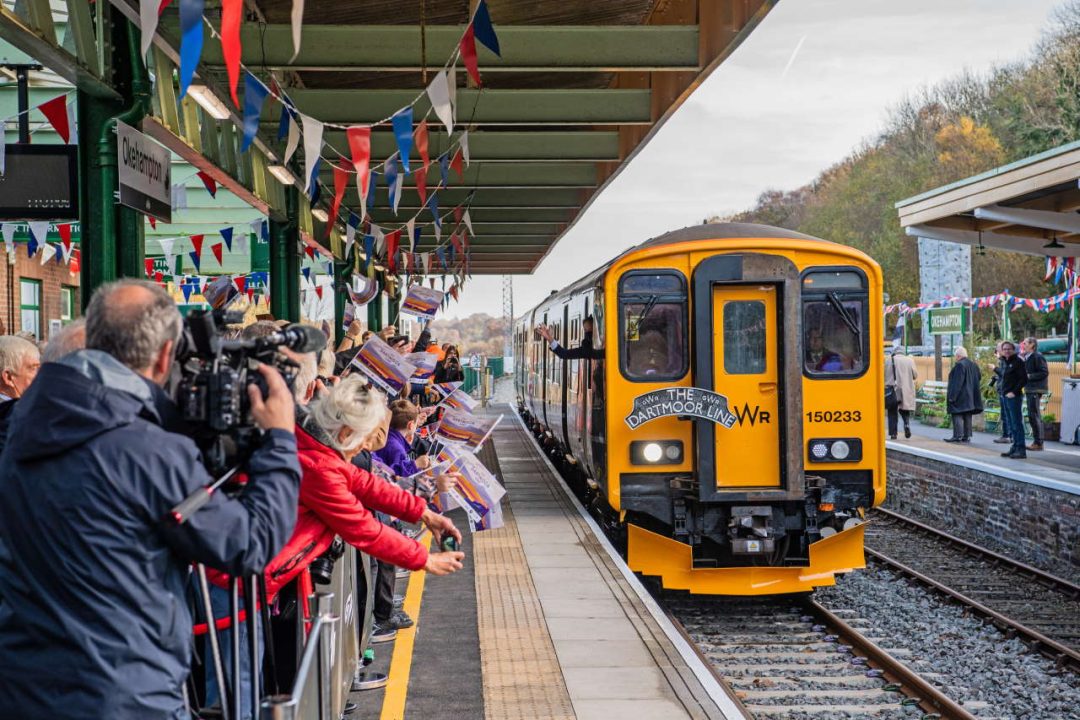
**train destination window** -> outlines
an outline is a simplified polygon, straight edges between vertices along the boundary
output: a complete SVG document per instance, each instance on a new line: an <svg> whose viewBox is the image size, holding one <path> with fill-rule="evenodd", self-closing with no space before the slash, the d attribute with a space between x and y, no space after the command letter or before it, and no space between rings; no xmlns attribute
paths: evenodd
<svg viewBox="0 0 1080 720"><path fill-rule="evenodd" d="M629 380L641 382L655 382L680 379L686 374L688 367L686 316L687 311L686 284L682 275L674 271L630 271L620 281L620 328L621 340L620 355L623 375Z"/></svg>
<svg viewBox="0 0 1080 720"><path fill-rule="evenodd" d="M865 281L861 274L851 271L822 271L807 274L803 280L803 344L805 373L812 377L847 377L862 375L866 368L867 342L867 293Z"/></svg>
<svg viewBox="0 0 1080 720"><path fill-rule="evenodd" d="M730 375L751 374L762 374L766 368L766 327L765 304L760 301L732 301L724 304L723 311L723 348L725 373Z"/></svg>

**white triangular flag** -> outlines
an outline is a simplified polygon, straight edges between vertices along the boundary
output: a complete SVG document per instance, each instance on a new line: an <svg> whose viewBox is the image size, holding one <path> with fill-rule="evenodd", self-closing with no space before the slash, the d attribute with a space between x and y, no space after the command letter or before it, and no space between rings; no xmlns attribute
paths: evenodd
<svg viewBox="0 0 1080 720"><path fill-rule="evenodd" d="M293 0L291 14L292 37L294 53L290 60L290 64L296 60L301 48L301 39L304 8L304 0Z"/></svg>
<svg viewBox="0 0 1080 720"><path fill-rule="evenodd" d="M377 225L372 225L372 230L375 240L375 249L377 255L381 256L383 252L385 241L385 235L382 229Z"/></svg>
<svg viewBox="0 0 1080 720"><path fill-rule="evenodd" d="M441 241L441 223L437 221L433 223L433 228L436 239L436 243L437 242Z"/></svg>
<svg viewBox="0 0 1080 720"><path fill-rule="evenodd" d="M312 176L321 153L324 128L323 123L305 115L300 115L303 126L304 151L305 155L304 160L305 167L304 184L305 190L310 196L313 185ZM317 178L313 179L317 182Z"/></svg>
<svg viewBox="0 0 1080 720"><path fill-rule="evenodd" d="M299 128L291 112L289 114L287 144L284 158L282 164L286 166L288 165L299 144L300 137Z"/></svg>
<svg viewBox="0 0 1080 720"><path fill-rule="evenodd" d="M470 214L468 210L465 210L463 214L463 220L465 224L468 229L470 236L475 237L475 233L472 226Z"/></svg>
<svg viewBox="0 0 1080 720"><path fill-rule="evenodd" d="M158 240L166 260L166 268L171 274L175 266L173 248L176 238L162 238Z"/></svg>
<svg viewBox="0 0 1080 720"><path fill-rule="evenodd" d="M172 202L172 209L177 210L186 209L188 206L188 201L186 184L182 183L177 183L172 186L171 198Z"/></svg>
<svg viewBox="0 0 1080 720"><path fill-rule="evenodd" d="M406 225L410 252L415 252L415 246L414 242L415 234L415 217L409 220Z"/></svg>
<svg viewBox="0 0 1080 720"><path fill-rule="evenodd" d="M344 253L346 258L348 257L352 247L355 242L356 228L352 223L347 223L346 228L345 246Z"/></svg>
<svg viewBox="0 0 1080 720"><path fill-rule="evenodd" d="M16 223L3 223L0 227L5 245L8 254L15 254L14 236L16 231Z"/></svg>
<svg viewBox="0 0 1080 720"><path fill-rule="evenodd" d="M0 120L0 176L4 175L6 171L6 120Z"/></svg>
<svg viewBox="0 0 1080 720"><path fill-rule="evenodd" d="M233 239L234 247L234 252L243 257L248 255L248 242L249 236L244 233L237 233Z"/></svg>
<svg viewBox="0 0 1080 720"><path fill-rule="evenodd" d="M74 244L66 244L68 245L61 244L60 250L61 250L63 256L63 260L65 264L70 264L72 253L74 248Z"/></svg>
<svg viewBox="0 0 1080 720"><path fill-rule="evenodd" d="M470 163L470 152L469 147L468 130L462 132L459 142L460 148L465 167L468 167Z"/></svg>
<svg viewBox="0 0 1080 720"><path fill-rule="evenodd" d="M399 172L393 188L392 203L392 208L395 215L397 214L404 183L404 174Z"/></svg>
<svg viewBox="0 0 1080 720"><path fill-rule="evenodd" d="M148 52L152 42L158 23L161 0L140 0L140 4L141 53L145 57Z"/></svg>
<svg viewBox="0 0 1080 720"><path fill-rule="evenodd" d="M36 241L41 245L47 244L46 243L47 234L50 226L50 221L36 221L28 223L30 232Z"/></svg>
<svg viewBox="0 0 1080 720"><path fill-rule="evenodd" d="M421 253L421 256L425 275L430 274L430 252Z"/></svg>
<svg viewBox="0 0 1080 720"><path fill-rule="evenodd" d="M54 257L56 253L56 249L51 243L44 243L41 247L41 254L40 264L43 265Z"/></svg>
<svg viewBox="0 0 1080 720"><path fill-rule="evenodd" d="M456 114L457 107L456 88L457 90L456 73L456 63L450 66L447 77L449 95L453 110Z"/></svg>
<svg viewBox="0 0 1080 720"><path fill-rule="evenodd" d="M78 129L76 119L76 103L72 102L67 105L67 110L69 133L69 144L76 145L78 144Z"/></svg>
<svg viewBox="0 0 1080 720"><path fill-rule="evenodd" d="M453 112L447 75L445 71L440 71L428 86L427 91L433 110L446 127L448 135L452 134L453 128Z"/></svg>

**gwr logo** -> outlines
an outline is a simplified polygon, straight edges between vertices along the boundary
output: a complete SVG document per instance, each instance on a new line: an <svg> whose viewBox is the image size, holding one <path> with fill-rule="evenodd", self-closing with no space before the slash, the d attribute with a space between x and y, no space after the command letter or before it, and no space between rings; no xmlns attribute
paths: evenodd
<svg viewBox="0 0 1080 720"><path fill-rule="evenodd" d="M746 402L742 409L735 407L731 410L739 425L742 426L748 421L751 427L755 426L755 423L770 424L770 412L761 410L760 406L756 406L751 410Z"/></svg>

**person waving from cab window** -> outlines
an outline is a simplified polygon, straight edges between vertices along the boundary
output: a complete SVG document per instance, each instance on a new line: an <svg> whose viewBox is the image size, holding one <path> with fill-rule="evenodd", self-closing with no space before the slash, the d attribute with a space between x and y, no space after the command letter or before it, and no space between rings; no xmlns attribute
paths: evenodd
<svg viewBox="0 0 1080 720"><path fill-rule="evenodd" d="M604 348L594 347L594 322L592 316L587 316L582 322L583 338L578 348L564 348L554 337L554 333L549 326L541 324L536 328L536 332L547 341L552 352L558 357L565 360L584 359L604 359Z"/></svg>

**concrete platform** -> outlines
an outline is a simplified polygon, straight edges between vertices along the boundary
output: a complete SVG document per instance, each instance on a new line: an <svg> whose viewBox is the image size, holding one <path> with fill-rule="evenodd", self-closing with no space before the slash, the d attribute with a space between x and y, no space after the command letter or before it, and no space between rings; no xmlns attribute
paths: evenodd
<svg viewBox="0 0 1080 720"><path fill-rule="evenodd" d="M480 456L509 490L503 501L505 527L471 535L467 548L467 571L451 576L427 578L416 572L409 581L405 604L417 622L414 629L400 631L394 643L376 645L376 664L391 675L386 690L354 694L352 699L360 705L356 718L452 718L456 720L558 718L586 720L628 717L644 720L743 718L737 704L681 637L561 484L510 408L503 406L497 412L507 415Z"/></svg>

